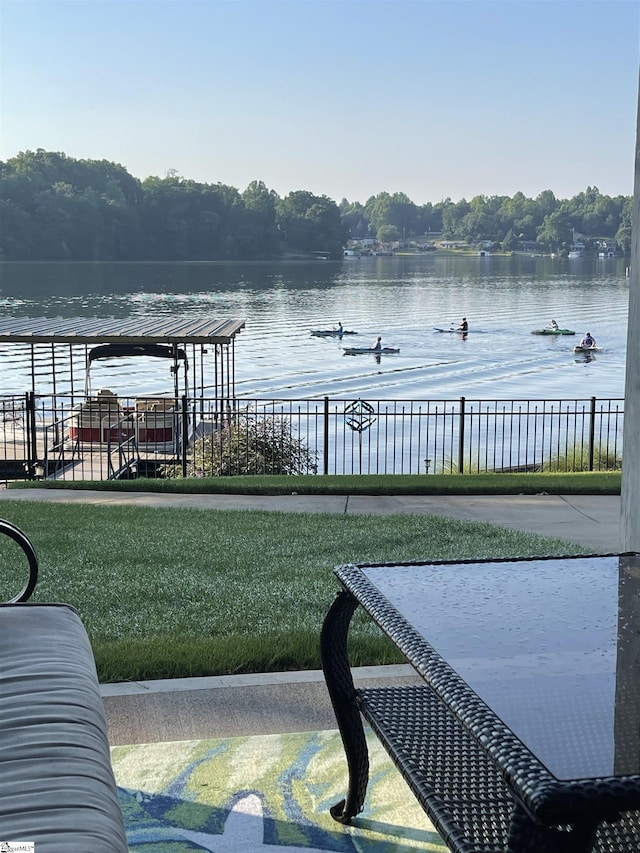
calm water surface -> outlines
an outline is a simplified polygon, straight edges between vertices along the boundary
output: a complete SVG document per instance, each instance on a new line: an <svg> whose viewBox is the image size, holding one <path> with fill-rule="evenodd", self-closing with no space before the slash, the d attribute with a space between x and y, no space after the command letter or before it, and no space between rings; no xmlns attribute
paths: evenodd
<svg viewBox="0 0 640 853"><path fill-rule="evenodd" d="M0 264L0 316L50 317L183 318L246 318L246 328L236 341L236 389L239 396L302 398L325 396L379 399L447 399L456 397L509 399L623 397L629 284L623 259L568 259L519 256L513 258L420 256L284 263L90 264ZM93 387L111 387L118 392L166 393L171 390L167 364L137 364L120 375L111 364L105 376L92 378ZM28 361L7 346L1 348L3 364L0 393L19 393L30 387ZM342 348L348 345L370 346L378 334L385 344L401 350L376 362L374 355L346 356ZM603 350L588 361L571 351L585 330L590 330ZM575 338L531 336L531 330L545 326L553 316L561 326L577 330ZM338 340L311 337L310 330L332 327L339 321L359 334ZM433 327L457 324L464 314L471 330L467 338L435 332Z"/></svg>

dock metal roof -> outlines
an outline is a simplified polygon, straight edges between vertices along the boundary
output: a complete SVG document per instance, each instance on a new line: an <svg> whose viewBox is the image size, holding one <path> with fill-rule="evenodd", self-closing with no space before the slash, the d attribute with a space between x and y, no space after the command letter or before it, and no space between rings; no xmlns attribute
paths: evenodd
<svg viewBox="0 0 640 853"><path fill-rule="evenodd" d="M64 343L93 345L101 343L172 343L229 344L245 326L246 321L242 319L218 320L201 319L190 321L165 319L146 321L140 318L123 319L69 318L0 318L0 343L14 342L19 343Z"/></svg>

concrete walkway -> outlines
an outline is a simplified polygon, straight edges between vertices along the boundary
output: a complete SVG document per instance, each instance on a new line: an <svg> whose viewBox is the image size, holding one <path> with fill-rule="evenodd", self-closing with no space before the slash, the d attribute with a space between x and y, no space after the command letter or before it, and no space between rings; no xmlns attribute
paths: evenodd
<svg viewBox="0 0 640 853"><path fill-rule="evenodd" d="M620 511L620 496L563 495L413 496L372 496L290 495L278 496L246 495L195 495L51 489L16 489L5 491L1 497L11 500L43 500L57 502L86 502L102 506L131 505L165 508L170 506L211 510L237 509L324 513L385 515L399 513L419 514L490 523L582 544L598 553L611 553L621 550Z"/></svg>
<svg viewBox="0 0 640 853"><path fill-rule="evenodd" d="M229 676L102 685L112 745L313 730L336 728L335 721L321 671ZM235 509L348 514L380 514L411 513L495 524L583 545L597 553L614 553L621 550L620 496L553 496L549 495L469 496L305 496L294 494L276 497L232 495L172 495L80 490L15 489L4 492L3 499L90 503L107 507L125 504L164 508L172 506L205 510ZM417 681L409 666L359 668L353 672L357 682L364 684L388 683L390 679L406 683Z"/></svg>

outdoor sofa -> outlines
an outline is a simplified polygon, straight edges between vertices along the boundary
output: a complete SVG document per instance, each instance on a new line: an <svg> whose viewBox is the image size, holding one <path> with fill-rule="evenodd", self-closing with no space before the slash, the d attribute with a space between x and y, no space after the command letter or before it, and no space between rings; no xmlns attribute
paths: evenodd
<svg viewBox="0 0 640 853"><path fill-rule="evenodd" d="M21 530L9 522L0 520L0 532L17 542L29 563L29 578L23 590L8 602L0 604L0 844L22 850L30 842L37 853L127 853L124 823L111 764L106 722L93 655L87 633L76 611L68 605L27 603L37 581L38 563L33 545Z"/></svg>

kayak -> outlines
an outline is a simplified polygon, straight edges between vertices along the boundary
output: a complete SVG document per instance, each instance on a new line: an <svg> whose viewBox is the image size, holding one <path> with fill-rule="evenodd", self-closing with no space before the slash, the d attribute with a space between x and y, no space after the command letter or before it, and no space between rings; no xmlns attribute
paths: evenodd
<svg viewBox="0 0 640 853"><path fill-rule="evenodd" d="M345 330L341 331L331 329L333 330L311 330L311 336L330 337L340 337L343 335L351 335L358 334L357 332L350 330Z"/></svg>
<svg viewBox="0 0 640 853"><path fill-rule="evenodd" d="M546 328L542 329L533 330L530 334L539 335L575 335L575 331L567 329L559 329Z"/></svg>
<svg viewBox="0 0 640 853"><path fill-rule="evenodd" d="M380 349L374 349L363 347L343 347L344 354L348 355L367 354L379 355L382 354L395 354L400 352L399 348L383 347Z"/></svg>
<svg viewBox="0 0 640 853"><path fill-rule="evenodd" d="M461 329L453 328L446 329L438 327L433 327L433 330L437 332L448 332L462 334L466 334L469 330L465 330Z"/></svg>
<svg viewBox="0 0 640 853"><path fill-rule="evenodd" d="M596 346L582 346L578 345L573 347L573 352L576 353L601 352L601 348Z"/></svg>

